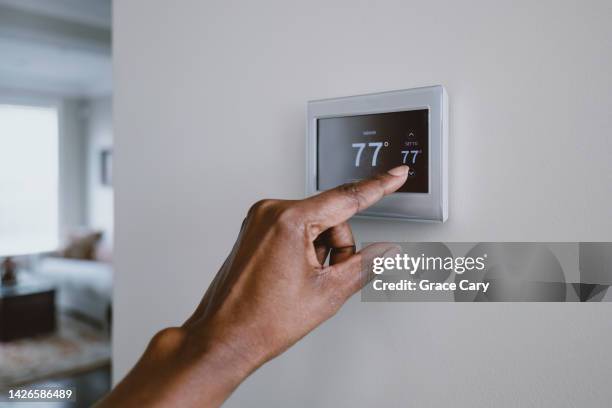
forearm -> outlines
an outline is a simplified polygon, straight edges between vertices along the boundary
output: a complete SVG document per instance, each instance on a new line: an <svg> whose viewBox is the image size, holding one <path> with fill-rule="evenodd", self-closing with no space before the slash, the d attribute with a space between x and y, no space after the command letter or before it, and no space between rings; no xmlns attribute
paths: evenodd
<svg viewBox="0 0 612 408"><path fill-rule="evenodd" d="M224 344L203 338L199 333L195 333L182 328L171 328L160 331L152 340L138 363L107 397L100 402L96 407L147 406L215 407L222 404L232 392L259 365L255 360L242 355L233 345Z"/></svg>
<svg viewBox="0 0 612 408"><path fill-rule="evenodd" d="M363 286L373 259L393 249L387 244L371 244L355 254L355 242L347 222L356 212L364 209L401 187L407 179L408 167L400 166L374 178L336 188L304 200L261 200L249 210L234 248L217 274L196 310L182 327L163 330L154 337L137 365L98 406L102 407L143 406L213 407L221 405L238 385L258 367L283 352L324 321L333 316L345 301Z"/></svg>

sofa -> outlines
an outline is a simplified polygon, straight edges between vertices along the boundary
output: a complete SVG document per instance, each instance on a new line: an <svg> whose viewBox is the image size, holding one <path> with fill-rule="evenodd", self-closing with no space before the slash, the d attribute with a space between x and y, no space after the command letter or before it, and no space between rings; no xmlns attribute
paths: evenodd
<svg viewBox="0 0 612 408"><path fill-rule="evenodd" d="M113 269L111 263L94 260L85 260L48 256L40 259L36 268L38 275L51 281L57 285L56 304L61 311L72 313L102 327L109 329L111 322L112 298Z"/></svg>

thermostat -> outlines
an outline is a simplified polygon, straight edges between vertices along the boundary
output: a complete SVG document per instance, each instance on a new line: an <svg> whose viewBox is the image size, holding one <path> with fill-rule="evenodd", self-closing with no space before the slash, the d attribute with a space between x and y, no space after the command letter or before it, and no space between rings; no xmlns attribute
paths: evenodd
<svg viewBox="0 0 612 408"><path fill-rule="evenodd" d="M404 164L410 167L406 183L396 192L384 198L373 206L359 213L358 216L388 218L407 220L444 222L447 218L448 206L448 99L445 89L441 85L412 89L312 101L308 102L307 115L308 126L307 141L307 177L306 188L308 196L342 184L360 180Z"/></svg>

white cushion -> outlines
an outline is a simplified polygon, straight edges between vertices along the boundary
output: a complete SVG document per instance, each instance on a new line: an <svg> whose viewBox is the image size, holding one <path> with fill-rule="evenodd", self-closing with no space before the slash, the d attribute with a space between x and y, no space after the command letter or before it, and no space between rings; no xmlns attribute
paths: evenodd
<svg viewBox="0 0 612 408"><path fill-rule="evenodd" d="M107 323L107 313L112 301L112 288L113 270L111 264L101 262L69 259L52 257L45 257L38 262L37 275L50 280L57 285L57 302L60 308L76 311L101 323Z"/></svg>

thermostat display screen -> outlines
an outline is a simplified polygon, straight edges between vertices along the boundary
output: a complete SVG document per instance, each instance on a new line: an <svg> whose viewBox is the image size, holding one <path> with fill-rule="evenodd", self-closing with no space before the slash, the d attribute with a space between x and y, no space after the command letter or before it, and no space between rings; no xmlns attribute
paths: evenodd
<svg viewBox="0 0 612 408"><path fill-rule="evenodd" d="M429 115L428 109L415 110L317 119L317 155L318 159L317 184L318 190L326 190L345 183L360 180L403 164L408 165L410 169L407 182L397 191L415 193L429 193L428 157L429 131L428 121Z"/></svg>

